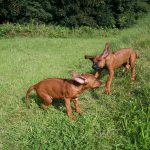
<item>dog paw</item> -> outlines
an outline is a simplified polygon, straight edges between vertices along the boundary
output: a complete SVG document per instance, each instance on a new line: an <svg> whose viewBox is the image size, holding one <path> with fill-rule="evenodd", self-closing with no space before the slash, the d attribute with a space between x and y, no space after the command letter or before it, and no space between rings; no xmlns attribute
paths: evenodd
<svg viewBox="0 0 150 150"><path fill-rule="evenodd" d="M110 89L107 89L107 87L104 91L105 94L110 94Z"/></svg>
<svg viewBox="0 0 150 150"><path fill-rule="evenodd" d="M76 120L76 117L73 115L69 117L73 120Z"/></svg>
<svg viewBox="0 0 150 150"><path fill-rule="evenodd" d="M44 110L48 108L49 107L43 104L41 104L41 108Z"/></svg>
<svg viewBox="0 0 150 150"><path fill-rule="evenodd" d="M131 80L134 81L135 81L135 78L132 77Z"/></svg>
<svg viewBox="0 0 150 150"><path fill-rule="evenodd" d="M80 109L77 109L76 111L80 116L81 112Z"/></svg>

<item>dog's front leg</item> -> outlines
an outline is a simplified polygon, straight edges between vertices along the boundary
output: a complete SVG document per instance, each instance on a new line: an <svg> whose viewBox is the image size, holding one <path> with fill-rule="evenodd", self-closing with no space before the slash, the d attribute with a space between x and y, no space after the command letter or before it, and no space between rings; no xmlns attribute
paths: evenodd
<svg viewBox="0 0 150 150"><path fill-rule="evenodd" d="M76 111L78 114L81 114L80 108L78 102L78 98L76 98L73 100Z"/></svg>
<svg viewBox="0 0 150 150"><path fill-rule="evenodd" d="M104 93L109 94L110 92L110 85L111 85L114 74L114 70L113 69L109 69L109 76L107 81L105 87Z"/></svg>
<svg viewBox="0 0 150 150"><path fill-rule="evenodd" d="M68 98L65 98L65 104L67 112L68 117L69 117L74 120L75 120L75 116L73 115L72 114L72 110L70 104L70 100L72 99Z"/></svg>

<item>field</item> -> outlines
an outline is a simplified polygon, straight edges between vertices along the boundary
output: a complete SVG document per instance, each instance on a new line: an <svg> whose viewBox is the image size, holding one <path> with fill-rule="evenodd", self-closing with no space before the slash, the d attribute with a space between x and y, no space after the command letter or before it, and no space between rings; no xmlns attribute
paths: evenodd
<svg viewBox="0 0 150 150"><path fill-rule="evenodd" d="M150 146L150 65L150 24L149 26L150 18L149 16L130 29L125 29L119 32L118 35L102 38L89 36L80 38L74 37L63 38L25 37L1 38L0 41L0 112L0 149L5 150L13 149L14 150L72 150L108 150L114 149L119 150L125 149L148 150ZM79 104L83 115L80 116L76 114L73 104L72 106L73 112L77 118L74 122L67 117L63 100L54 100L52 105L46 110L42 110L39 106L41 102L34 92L30 95L30 104L31 108L27 109L24 101L26 92L30 85L34 84L43 79L51 77L71 78L71 73L74 71L81 73L88 72L93 72L90 61L84 59L84 54L93 55L101 53L104 47L105 42L110 42L111 50L115 50L121 47L133 47L137 52L139 56L136 65L136 81L131 82L130 78L131 76L130 72L123 74L122 71L123 67L116 70L111 89L111 94L106 96L103 92L105 83L108 76L107 72L105 70L100 78L103 83L103 85L98 89L86 91L79 97Z"/></svg>

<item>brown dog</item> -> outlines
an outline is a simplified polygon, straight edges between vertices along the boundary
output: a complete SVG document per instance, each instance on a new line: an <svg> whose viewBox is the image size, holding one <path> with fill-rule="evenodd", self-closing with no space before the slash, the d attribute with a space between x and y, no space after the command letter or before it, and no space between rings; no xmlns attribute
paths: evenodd
<svg viewBox="0 0 150 150"><path fill-rule="evenodd" d="M135 63L137 56L136 52L132 49L130 48L122 48L114 52L110 53L110 50L109 45L107 42L105 45L105 48L102 54L100 55L93 56L89 56L85 55L85 59L88 59L92 61L93 63L92 68L97 71L96 72L95 76L98 77L100 75L102 68L106 68L109 72L109 76L105 86L105 88L104 92L107 94L111 93L110 92L110 86L112 82L112 79L114 75L114 70L124 64L126 72L131 66L131 80L135 80Z"/></svg>
<svg viewBox="0 0 150 150"><path fill-rule="evenodd" d="M62 98L65 100L65 104L67 112L67 114L70 118L75 119L75 118L72 114L71 105L70 107L70 102L73 98L74 105L76 109L77 113L81 114L80 113L80 108L78 104L78 98L79 96L84 90L92 88L96 88L100 86L101 85L101 81L98 80L94 75L90 74L80 74L74 73L73 75L73 79L69 79L53 78L49 78L38 83L30 87L27 92L26 97L27 106L29 107L29 96L30 92L34 89L36 91L37 95L41 97L43 100L42 108L46 108L52 103L52 99L55 98Z"/></svg>

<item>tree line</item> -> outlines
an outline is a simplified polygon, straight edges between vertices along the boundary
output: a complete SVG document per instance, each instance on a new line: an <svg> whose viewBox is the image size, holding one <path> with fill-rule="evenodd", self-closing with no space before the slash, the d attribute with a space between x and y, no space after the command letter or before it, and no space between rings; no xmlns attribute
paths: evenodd
<svg viewBox="0 0 150 150"><path fill-rule="evenodd" d="M32 20L38 23L43 23L48 24L65 26L70 28L75 27L84 26L97 27L101 26L102 27L113 27L122 28L127 27L131 25L142 15L150 11L150 0L0 0L0 23L12 22L13 23L28 23Z"/></svg>

